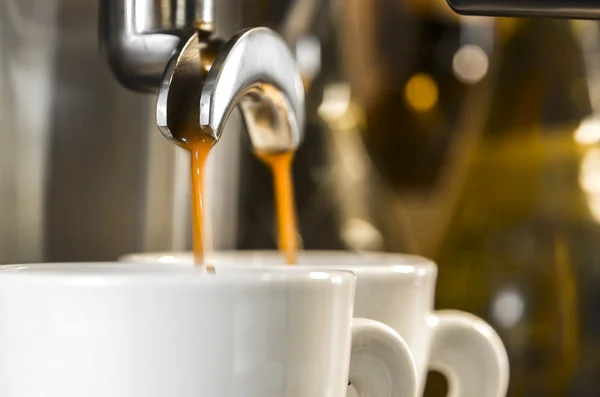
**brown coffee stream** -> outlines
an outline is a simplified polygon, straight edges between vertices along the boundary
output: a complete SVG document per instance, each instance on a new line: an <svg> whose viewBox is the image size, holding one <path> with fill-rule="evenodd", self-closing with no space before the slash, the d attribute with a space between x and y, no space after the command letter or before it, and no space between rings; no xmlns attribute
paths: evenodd
<svg viewBox="0 0 600 397"><path fill-rule="evenodd" d="M293 185L291 167L295 152L283 152L281 153L256 153L257 157L268 166L272 173L277 213L278 235L278 246L284 255L287 264L296 264L298 244ZM204 188L204 178L205 164L211 149L216 141L208 137L181 145L191 153L191 175L193 251L195 265L205 265L205 256L212 248L209 236L205 235L204 223L207 213Z"/></svg>
<svg viewBox="0 0 600 397"><path fill-rule="evenodd" d="M198 265L203 265L205 261L204 258L206 251L211 248L204 233L205 203L204 180L204 174L205 164L211 149L216 141L208 137L203 139L187 143L183 147L191 152L191 172L192 210L193 245L194 263Z"/></svg>
<svg viewBox="0 0 600 397"><path fill-rule="evenodd" d="M291 167L295 152L269 153L263 153L257 152L256 156L269 167L273 176L273 180L277 212L278 234L278 246L280 250L284 254L287 264L296 264L298 246L296 218L292 177L292 171Z"/></svg>

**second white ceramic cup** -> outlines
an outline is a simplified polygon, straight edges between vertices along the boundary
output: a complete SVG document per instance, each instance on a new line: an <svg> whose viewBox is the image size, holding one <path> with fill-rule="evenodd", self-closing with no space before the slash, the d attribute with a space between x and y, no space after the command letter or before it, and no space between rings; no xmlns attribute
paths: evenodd
<svg viewBox="0 0 600 397"><path fill-rule="evenodd" d="M415 256L398 254L304 251L299 256L298 267L313 269L342 269L352 271L357 277L354 316L383 322L398 332L410 347L416 363L420 396L423 391L428 370L436 370L443 373L448 380L450 391L449 395L455 397L505 397L508 388L509 372L507 353L497 333L486 322L468 313L453 310L435 311L433 307L437 270L436 265L430 260ZM273 266L283 263L280 254L273 251L241 251L237 252L216 252L211 259L217 271L226 272L246 266ZM137 263L169 263L189 266L193 263L191 254L186 252L180 253L155 253L133 254L121 258L122 261Z"/></svg>

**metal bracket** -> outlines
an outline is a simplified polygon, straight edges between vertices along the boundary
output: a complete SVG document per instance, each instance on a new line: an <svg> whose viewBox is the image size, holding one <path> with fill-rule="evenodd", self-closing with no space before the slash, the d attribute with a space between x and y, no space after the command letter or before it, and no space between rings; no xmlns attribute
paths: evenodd
<svg viewBox="0 0 600 397"><path fill-rule="evenodd" d="M100 46L106 57L116 78L125 86L133 90L144 92L155 92L159 88L166 65L182 39L186 40L195 31L212 32L214 25L214 0L183 0L179 1L161 0L102 0L100 4Z"/></svg>

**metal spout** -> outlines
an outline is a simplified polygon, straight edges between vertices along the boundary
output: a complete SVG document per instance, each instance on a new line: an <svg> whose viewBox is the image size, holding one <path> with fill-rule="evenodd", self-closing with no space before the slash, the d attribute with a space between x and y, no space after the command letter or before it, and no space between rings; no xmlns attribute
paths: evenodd
<svg viewBox="0 0 600 397"><path fill-rule="evenodd" d="M168 65L160 87L157 105L157 122L164 136L175 143L182 144L207 136L216 140L220 138L225 124L233 109L240 108L247 127L253 149L262 152L275 152L295 150L302 140L304 121L304 90L299 72L290 50L279 35L267 28L253 28L238 33L223 45L217 42L204 43L197 34L193 35Z"/></svg>
<svg viewBox="0 0 600 397"><path fill-rule="evenodd" d="M100 37L102 50L105 54L116 77L122 84L131 89L144 92L154 92L158 89L166 66L180 42L181 38L187 39L193 30L211 32L214 28L214 0L105 0L100 2L101 6Z"/></svg>

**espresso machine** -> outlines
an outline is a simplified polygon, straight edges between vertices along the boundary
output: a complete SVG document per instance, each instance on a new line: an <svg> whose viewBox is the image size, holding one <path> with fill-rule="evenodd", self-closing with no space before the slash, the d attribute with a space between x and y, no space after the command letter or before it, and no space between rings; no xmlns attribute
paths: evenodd
<svg viewBox="0 0 600 397"><path fill-rule="evenodd" d="M3 52L2 85L2 115L6 128L2 135L0 210L0 262L7 263L24 261L113 259L124 253L149 250L186 249L190 242L187 208L188 192L185 154L156 134L155 96L140 93L156 92L172 50L194 29L194 21L212 18L200 31L216 30L214 37L229 38L245 26L269 26L280 32L295 54L305 83L314 78L323 79L334 77L336 65L348 70L328 94L344 93L344 83L349 83L369 98L374 79L367 76L368 64L362 69L342 59L354 56L349 41L340 37L353 37L358 45L370 39L373 29L356 21L354 2L304 0L277 2L234 1L202 2L197 6L183 2L143 2L139 3L100 1L73 2L58 0L49 2L4 0L0 5L3 30L0 43ZM254 200L240 200L246 181L241 176L247 149L241 117L235 111L224 128L229 128L212 157L208 179L210 190L216 246L223 249L257 245L246 238L246 221L238 222L240 212L254 204ZM491 2L465 1L450 3L458 12L485 15L528 15L593 16L593 2L543 2ZM492 48L489 23L472 23L465 19L463 39L484 49L484 64ZM368 234L374 239L364 247L378 248L378 232L359 220L345 235ZM339 236L311 246L339 247L348 245ZM317 133L308 138L306 153L321 151ZM435 2L436 12L452 20L448 7ZM394 49L397 58L412 48L408 39L401 49ZM362 7L367 21L374 8L370 3ZM315 88L313 102L317 107L323 93ZM115 38L131 41L129 49ZM333 54L322 49L324 45L331 47ZM271 231L269 245L275 245Z"/></svg>
<svg viewBox="0 0 600 397"><path fill-rule="evenodd" d="M388 2L369 0L177 0L0 0L0 116L5 127L0 135L0 263L111 260L130 252L190 249L191 243L189 213L189 160L185 151L173 144L180 125L201 120L200 104L209 72L224 45L243 29L266 25L281 36L288 47L269 33L265 36L282 56L285 76L273 76L284 95L273 92L270 101L255 93L240 103L228 88L221 113L206 124L220 137L208 163L207 192L216 249L273 249L276 243L270 174L251 152L253 141L242 107L258 110L279 101L287 111L267 113L283 123L294 117L283 144L297 145L302 128L305 134L294 165L300 228L305 249L359 249L407 252L434 257L440 265L439 308L454 307L477 313L496 327L507 345L514 374L510 395L562 395L518 385L547 383L547 377L576 385L575 397L593 395L598 389L593 374L597 337L581 343L577 329L550 321L538 329L525 323L528 314L545 310L530 305L531 286L502 274L503 269L516 267L499 259L486 268L476 255L482 251L494 258L500 245L529 265L541 241L528 238L528 227L518 228L506 240L478 238L501 235L497 229L480 231L482 213L469 202L461 204L461 193L473 174L468 167L485 131L509 119L493 111L519 96L509 89L516 70L541 68L549 57L533 65L523 61L541 45L563 49L563 61L580 60L574 46L586 47L581 65L561 69L553 86L567 87L554 97L584 96L586 105L572 108L559 101L548 117L578 122L594 110L593 73L599 35L594 21L577 26L580 43L569 42L569 22L478 18L482 16L548 16L564 18L597 18L600 14L596 1L459 0L407 0ZM561 324L578 323L572 316L589 314L597 299L594 269L575 274L563 245L557 243L552 254L554 269L542 266L526 273L547 293L539 299ZM579 171L554 165L542 179L552 185ZM571 257L598 266L589 250L575 250ZM471 222L460 235L455 214L460 207ZM589 356L577 373L575 352L584 345ZM552 361L564 361L557 371L529 371ZM578 296L589 303L576 306L577 276L588 284ZM537 73L530 73L518 83L538 88ZM530 343L532 339L555 342L553 331L559 334L557 348ZM528 136L517 136L524 149L517 159L529 157ZM590 315L584 331L593 336L599 321ZM189 110L190 119L168 113L174 106ZM507 36L523 46L506 55ZM575 237L583 243L596 235L578 229ZM199 87L192 102L181 101L194 86ZM478 280L478 288L465 292L465 281ZM449 279L445 270L455 269L464 278ZM544 200L544 212L556 209L553 200ZM528 172L511 168L511 179ZM518 194L537 185L527 180ZM532 209L541 204L517 197ZM487 170L476 177L485 182L490 177ZM431 396L445 395L432 384ZM536 382L527 377L532 373L545 377ZM533 225L541 235L550 227ZM519 24L534 27L520 34ZM486 155L477 167L496 158ZM554 305L555 294L547 291L563 291ZM208 81L225 85L213 75ZM559 182L550 192L563 191ZM240 63L234 74L246 72ZM589 78L581 85L579 74Z"/></svg>

